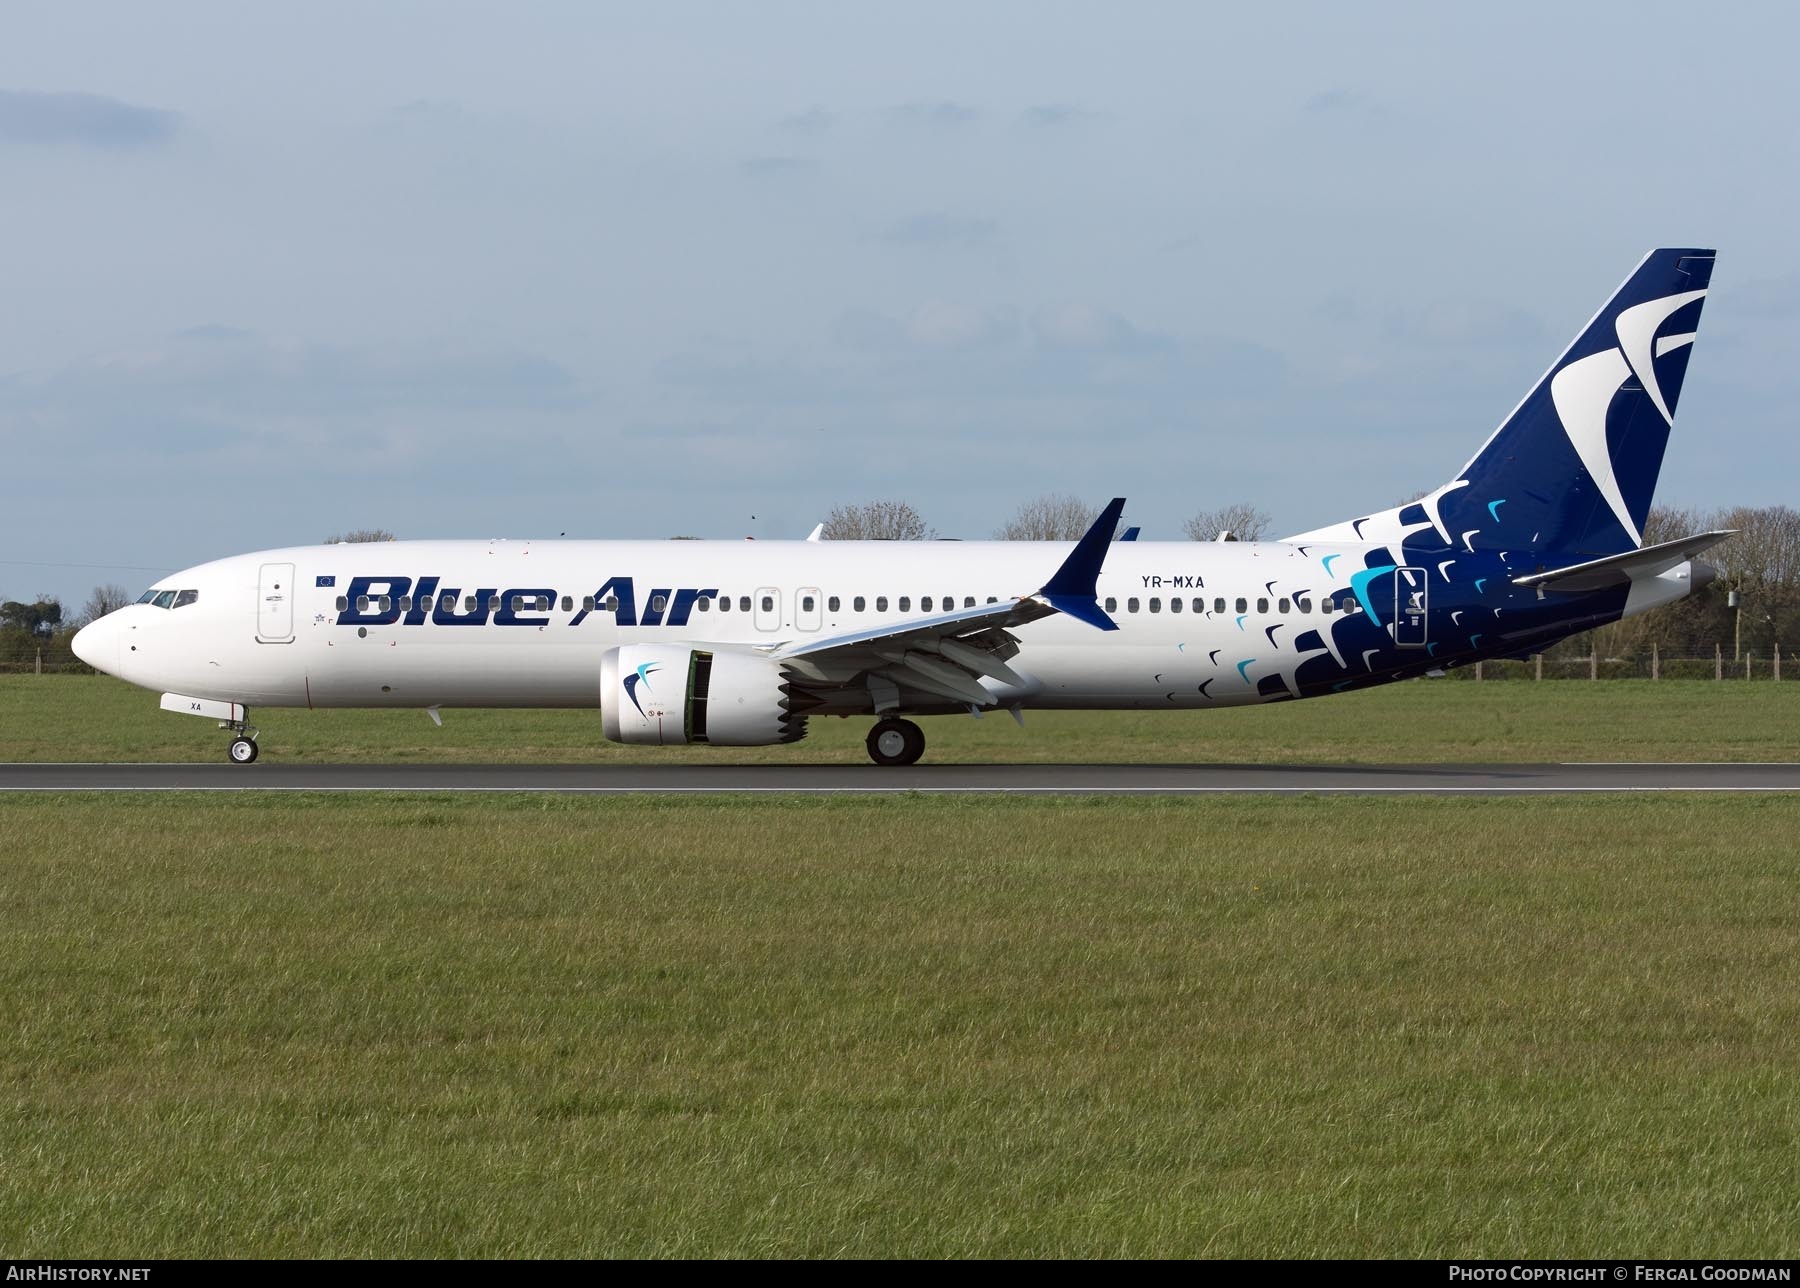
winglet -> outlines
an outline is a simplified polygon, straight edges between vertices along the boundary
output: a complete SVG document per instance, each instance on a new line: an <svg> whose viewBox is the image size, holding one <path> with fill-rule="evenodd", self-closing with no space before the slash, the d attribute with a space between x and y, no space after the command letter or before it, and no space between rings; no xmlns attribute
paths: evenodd
<svg viewBox="0 0 1800 1288"><path fill-rule="evenodd" d="M817 525L805 539L808 542L819 542L822 538L824 525L822 522Z"/></svg>
<svg viewBox="0 0 1800 1288"><path fill-rule="evenodd" d="M1103 630L1115 630L1119 627L1096 602L1097 579L1123 511L1125 498L1115 498L1106 506L1057 571L1039 592L1042 598L1057 610Z"/></svg>

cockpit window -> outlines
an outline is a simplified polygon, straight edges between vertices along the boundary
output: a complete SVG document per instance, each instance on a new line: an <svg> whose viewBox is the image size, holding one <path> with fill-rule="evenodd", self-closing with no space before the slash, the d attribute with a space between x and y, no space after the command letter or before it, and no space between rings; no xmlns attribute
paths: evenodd
<svg viewBox="0 0 1800 1288"><path fill-rule="evenodd" d="M176 590L165 590L158 593L152 601L153 605L160 608L170 608L177 594Z"/></svg>
<svg viewBox="0 0 1800 1288"><path fill-rule="evenodd" d="M188 589L179 591L172 606L177 609L197 602L198 596L197 590Z"/></svg>
<svg viewBox="0 0 1800 1288"><path fill-rule="evenodd" d="M152 588L145 591L136 602L140 604L147 604L152 603L160 592L156 588Z"/></svg>

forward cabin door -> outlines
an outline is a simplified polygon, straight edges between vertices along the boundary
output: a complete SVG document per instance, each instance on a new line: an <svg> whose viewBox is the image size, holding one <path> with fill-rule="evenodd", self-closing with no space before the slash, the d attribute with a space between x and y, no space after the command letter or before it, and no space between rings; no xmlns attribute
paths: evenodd
<svg viewBox="0 0 1800 1288"><path fill-rule="evenodd" d="M263 643L288 643L294 640L294 565L290 563L262 564L259 579L257 641Z"/></svg>
<svg viewBox="0 0 1800 1288"><path fill-rule="evenodd" d="M1416 567L1400 567L1395 570L1395 600L1394 637L1396 645L1403 648L1423 648L1429 645L1428 616L1429 583L1424 569Z"/></svg>

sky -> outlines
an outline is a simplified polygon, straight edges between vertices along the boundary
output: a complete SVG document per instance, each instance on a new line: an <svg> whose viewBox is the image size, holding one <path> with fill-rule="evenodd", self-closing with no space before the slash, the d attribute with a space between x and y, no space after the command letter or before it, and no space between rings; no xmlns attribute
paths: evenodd
<svg viewBox="0 0 1800 1288"><path fill-rule="evenodd" d="M836 504L902 498L943 535L981 539L1039 494L1124 495L1146 539L1176 539L1197 510L1249 500L1291 533L1398 503L1450 478L1649 247L1716 246L1720 255L1657 499L1696 508L1800 502L1800 235L1800 99L1792 69L1800 12L1776 5L1236 6L1136 3L195 4L8 6L0 21L0 599L52 593L74 609L102 581L139 589L168 569L374 526L408 537L801 537Z"/></svg>

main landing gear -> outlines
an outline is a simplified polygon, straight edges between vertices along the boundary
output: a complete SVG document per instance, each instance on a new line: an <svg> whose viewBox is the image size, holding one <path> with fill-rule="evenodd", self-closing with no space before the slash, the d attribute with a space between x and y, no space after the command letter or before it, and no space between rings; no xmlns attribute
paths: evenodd
<svg viewBox="0 0 1800 1288"><path fill-rule="evenodd" d="M258 730L244 719L236 721L220 721L219 728L232 730L236 735L229 745L228 756L231 761L238 764L251 764L257 759L259 752L257 740Z"/></svg>
<svg viewBox="0 0 1800 1288"><path fill-rule="evenodd" d="M886 717L875 724L867 737L866 745L871 758L877 765L892 766L912 765L919 760L925 749L924 732L914 722Z"/></svg>

